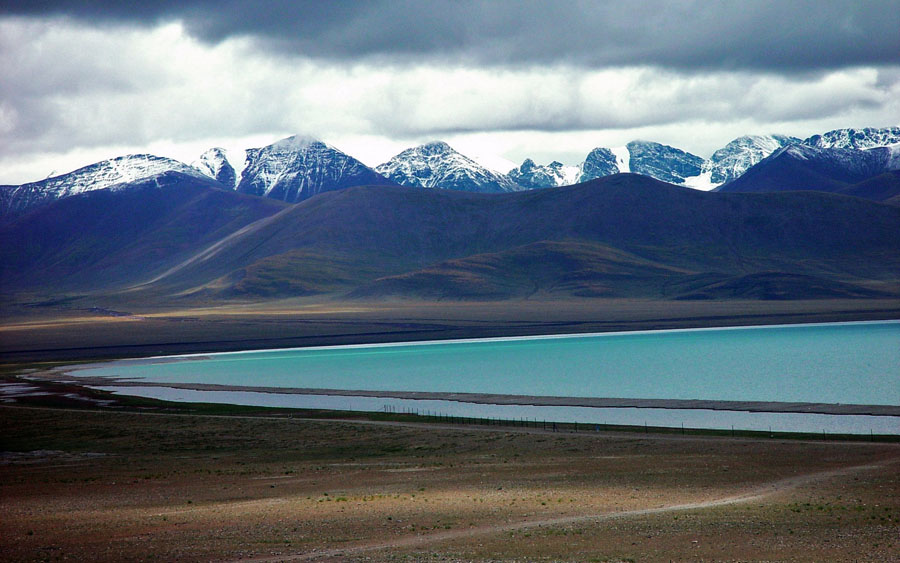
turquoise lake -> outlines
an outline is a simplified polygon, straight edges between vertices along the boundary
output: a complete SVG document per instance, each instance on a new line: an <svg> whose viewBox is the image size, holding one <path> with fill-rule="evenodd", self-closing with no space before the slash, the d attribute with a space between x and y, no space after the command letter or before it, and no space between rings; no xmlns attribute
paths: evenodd
<svg viewBox="0 0 900 563"><path fill-rule="evenodd" d="M72 372L78 376L103 376L166 383L208 383L226 385L363 390L454 392L586 397L808 402L900 405L900 321L677 330L378 345L345 346L213 354L113 362Z"/></svg>

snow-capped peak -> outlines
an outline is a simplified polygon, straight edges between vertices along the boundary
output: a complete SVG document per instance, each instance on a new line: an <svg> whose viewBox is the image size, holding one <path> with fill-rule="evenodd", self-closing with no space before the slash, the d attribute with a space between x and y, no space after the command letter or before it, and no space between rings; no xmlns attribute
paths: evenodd
<svg viewBox="0 0 900 563"><path fill-rule="evenodd" d="M751 167L783 147L801 142L797 138L781 135L748 135L734 139L724 147L714 152L710 159L705 162L702 168L701 175L708 175L708 181L712 186L726 183L739 177Z"/></svg>
<svg viewBox="0 0 900 563"><path fill-rule="evenodd" d="M626 145L629 156L629 168L631 172L646 175L662 181L677 184L683 184L687 178L700 175L704 159L700 157L674 147L655 142L637 140L630 142Z"/></svg>
<svg viewBox="0 0 900 563"><path fill-rule="evenodd" d="M198 160L193 162L192 166L211 178L215 179L223 184L227 187L232 189L236 186L238 177L237 173L229 160L225 150L219 147L215 147L208 150L202 154Z"/></svg>
<svg viewBox="0 0 900 563"><path fill-rule="evenodd" d="M822 147L803 144L791 144L772 154L769 158L787 157L794 160L808 161L815 166L822 167L831 174L849 181L855 181L887 171L899 169L900 165L900 159L897 155L899 145L879 146L861 150L852 148L838 147Z"/></svg>
<svg viewBox="0 0 900 563"><path fill-rule="evenodd" d="M133 154L113 158L92 164L69 173L24 185L19 188L34 187L45 193L54 193L58 197L65 197L89 191L104 189L113 185L136 181L170 171L174 171L201 178L205 176L193 168L181 162L172 159L146 154Z"/></svg>
<svg viewBox="0 0 900 563"><path fill-rule="evenodd" d="M101 190L136 182L168 172L177 172L198 178L207 179L205 175L194 168L176 160L147 154L132 154L101 161L62 175L52 177L41 181L10 187L8 192L4 194L5 209L0 210L0 214L17 214L41 204L91 191Z"/></svg>
<svg viewBox="0 0 900 563"><path fill-rule="evenodd" d="M508 178L486 168L456 151L443 141L432 141L416 147L405 150L386 162L376 167L375 170L392 181L402 185L426 188L437 188L481 192L499 192L516 191L522 188Z"/></svg>
<svg viewBox="0 0 900 563"><path fill-rule="evenodd" d="M804 140L802 144L822 148L841 148L864 149L883 147L900 143L900 127L883 127L885 128L840 129L832 130L820 135L814 135Z"/></svg>
<svg viewBox="0 0 900 563"><path fill-rule="evenodd" d="M436 140L423 144L416 148L411 149L425 155L442 155L448 153L456 152L445 142Z"/></svg>
<svg viewBox="0 0 900 563"><path fill-rule="evenodd" d="M530 189L562 186L577 183L581 173L581 168L577 166L567 166L558 161L554 161L547 165L537 165L530 159L526 159L521 166L512 169L507 175L510 179L522 187Z"/></svg>
<svg viewBox="0 0 900 563"><path fill-rule="evenodd" d="M700 175L703 159L679 149L655 142L635 140L622 147L608 148L599 147L592 150L581 165L582 173L580 178L582 182L607 175L628 172L646 175L669 183L682 184L687 178Z"/></svg>
<svg viewBox="0 0 900 563"><path fill-rule="evenodd" d="M617 156L610 149L602 147L597 147L590 151L583 162L578 166L581 172L578 182L585 182L593 179L618 173L620 170L617 164Z"/></svg>
<svg viewBox="0 0 900 563"><path fill-rule="evenodd" d="M201 172L211 177L215 177L216 172L224 160L227 161L227 159L223 149L219 147L213 147L201 154L200 158L190 164Z"/></svg>
<svg viewBox="0 0 900 563"><path fill-rule="evenodd" d="M310 136L294 135L264 147L246 150L246 163L236 189L242 193L264 196L289 202L298 202L319 193L357 185L374 185L388 183L385 179L356 159L321 141Z"/></svg>
<svg viewBox="0 0 900 563"><path fill-rule="evenodd" d="M279 140L268 147L275 151L296 152L307 150L311 146L317 143L322 144L326 144L321 141L311 136L298 134Z"/></svg>

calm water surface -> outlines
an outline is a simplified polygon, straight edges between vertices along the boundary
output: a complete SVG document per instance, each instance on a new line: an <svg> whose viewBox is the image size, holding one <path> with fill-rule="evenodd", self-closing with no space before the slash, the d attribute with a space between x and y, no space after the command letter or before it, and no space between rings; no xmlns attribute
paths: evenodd
<svg viewBox="0 0 900 563"><path fill-rule="evenodd" d="M622 408L598 408L582 407L481 404L439 400L422 400L352 396L279 394L247 391L204 391L158 387L115 387L102 388L111 392L173 401L217 403L276 407L349 411L369 411L412 412L417 414L510 420L574 422L596 425L622 425L722 429L732 428L749 430L820 433L877 434L900 434L900 418L892 416L848 415L834 415L810 413L783 413L728 411L700 409Z"/></svg>
<svg viewBox="0 0 900 563"><path fill-rule="evenodd" d="M171 357L152 360L124 361L76 371L74 375L115 377L141 381L306 388L487 393L584 397L782 401L900 405L900 321L639 332L402 344L329 347Z"/></svg>

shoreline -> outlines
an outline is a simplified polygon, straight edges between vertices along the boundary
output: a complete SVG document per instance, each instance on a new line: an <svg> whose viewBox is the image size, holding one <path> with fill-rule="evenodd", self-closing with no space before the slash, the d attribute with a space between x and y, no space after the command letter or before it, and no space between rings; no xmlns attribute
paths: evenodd
<svg viewBox="0 0 900 563"><path fill-rule="evenodd" d="M315 312L290 303L271 311L263 308L235 311L225 308L212 314L188 310L157 313L129 322L124 331L118 318L81 319L75 324L66 324L64 315L29 316L36 324L8 322L0 345L0 355L6 365L33 362L70 362L244 351L255 351L345 345L402 344L448 340L527 337L681 329L691 329L900 320L900 299L859 301L760 302L756 301L715 302L663 302L604 300L580 302L423 303L373 304L348 312Z"/></svg>
<svg viewBox="0 0 900 563"><path fill-rule="evenodd" d="M368 399L377 398L416 401L440 401L471 405L530 407L580 407L592 409L649 409L786 414L802 414L900 417L900 405L870 402L832 403L822 401L751 399L685 398L673 392L674 397L641 397L642 392L628 396L532 394L454 390L415 390L414 386L396 389L371 389L366 382L359 382L352 388L336 388L324 386L286 386L233 383L211 383L180 381L167 382L88 374L80 376L75 373L98 367L156 364L184 361L210 359L211 354L188 354L186 355L123 359L105 363L66 365L23 377L32 380L44 380L109 390L113 388L186 390L201 393L249 393L288 396L295 395ZM299 349L247 350L214 354L228 356L256 353L286 352L308 350L387 348L394 346L416 346L440 344L459 344L513 342L606 336L619 337L637 335L715 331L749 331L759 329L782 329L897 324L900 320L860 321L779 325L747 325L714 329L705 328L546 335L517 337L495 337L483 339L460 339L403 343L357 344ZM872 396L875 401L882 397Z"/></svg>
<svg viewBox="0 0 900 563"><path fill-rule="evenodd" d="M185 359L204 360L214 356L301 351L324 351L338 349L354 349L385 348L401 346L424 346L440 344L461 344L510 342L561 339L580 338L630 336L638 335L731 330L744 330L813 327L839 325L895 324L900 323L900 318L870 320L805 322L778 324L762 324L686 327L654 329L614 330L597 332L556 333L483 337L467 337L444 339L374 342L368 343L317 345L282 348L268 348L232 350L220 352L199 352L169 355L116 358L110 362L145 363L163 363ZM91 368L92 364L84 364L71 370Z"/></svg>
<svg viewBox="0 0 900 563"><path fill-rule="evenodd" d="M67 376L65 382L97 387L145 387L205 391L249 392L288 395L308 395L450 401L464 403L492 405L608 408L623 408L730 411L775 413L882 416L900 417L900 406L767 401L739 401L696 399L660 399L579 397L476 393L407 391L354 390L319 388L297 388L191 383L171 383L120 381L97 378Z"/></svg>

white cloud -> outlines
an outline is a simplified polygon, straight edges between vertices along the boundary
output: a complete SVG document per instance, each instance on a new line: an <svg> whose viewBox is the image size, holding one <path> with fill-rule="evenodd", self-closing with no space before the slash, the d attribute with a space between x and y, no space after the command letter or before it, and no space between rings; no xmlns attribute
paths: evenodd
<svg viewBox="0 0 900 563"><path fill-rule="evenodd" d="M773 132L805 136L832 128L895 125L900 114L900 83L897 68L851 68L798 76L745 72L679 72L647 66L588 70L566 65L493 68L460 65L390 64L377 67L266 54L247 39L231 39L212 45L192 39L178 22L145 29L118 27L93 28L65 20L32 20L9 18L0 21L0 183L22 183L127 152L148 152L190 161L209 146L260 146L292 132L315 135L373 166L414 144L438 138L500 170L529 156L540 162L556 159L575 165L594 146L619 146L636 137L659 141L705 156L740 134Z"/></svg>

